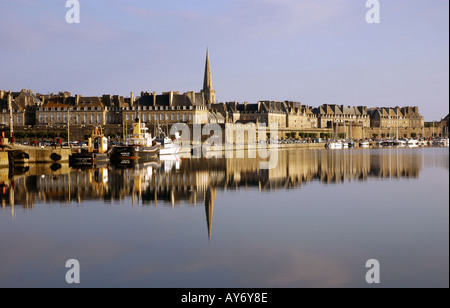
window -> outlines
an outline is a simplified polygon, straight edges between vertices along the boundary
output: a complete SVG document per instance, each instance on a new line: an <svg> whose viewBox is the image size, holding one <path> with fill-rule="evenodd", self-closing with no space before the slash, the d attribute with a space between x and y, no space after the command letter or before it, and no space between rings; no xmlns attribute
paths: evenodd
<svg viewBox="0 0 450 308"><path fill-rule="evenodd" d="M146 114L143 114L143 122L146 122Z"/></svg>
<svg viewBox="0 0 450 308"><path fill-rule="evenodd" d="M186 122L186 114L183 114L183 121Z"/></svg>
<svg viewBox="0 0 450 308"><path fill-rule="evenodd" d="M51 115L51 122L55 121L54 120L54 115Z"/></svg>
<svg viewBox="0 0 450 308"><path fill-rule="evenodd" d="M177 114L177 120L180 120L180 114Z"/></svg>
<svg viewBox="0 0 450 308"><path fill-rule="evenodd" d="M101 123L101 115L97 115L97 123Z"/></svg>
<svg viewBox="0 0 450 308"><path fill-rule="evenodd" d="M171 114L171 120L174 121L174 114Z"/></svg>
<svg viewBox="0 0 450 308"><path fill-rule="evenodd" d="M162 121L164 119L163 114L160 114L160 120Z"/></svg>
<svg viewBox="0 0 450 308"><path fill-rule="evenodd" d="M189 120L192 120L193 117L192 114L189 114Z"/></svg>
<svg viewBox="0 0 450 308"><path fill-rule="evenodd" d="M58 113L57 118L57 119L58 124L61 120L61 117Z"/></svg>

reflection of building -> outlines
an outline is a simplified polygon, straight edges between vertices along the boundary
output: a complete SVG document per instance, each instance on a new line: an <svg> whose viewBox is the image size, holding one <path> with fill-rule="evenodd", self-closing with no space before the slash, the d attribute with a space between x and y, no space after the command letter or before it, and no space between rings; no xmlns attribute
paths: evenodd
<svg viewBox="0 0 450 308"><path fill-rule="evenodd" d="M8 192L14 184L14 204L32 208L35 203L69 202L101 199L106 202L123 201L126 197L134 195L144 204L153 205L160 203L170 206L179 205L182 200L192 204L216 199L215 189L236 189L253 186L263 190L290 188L299 186L310 181L319 180L326 183L341 182L352 179L366 179L370 177L390 178L395 177L417 177L422 167L422 152L411 152L399 149L387 149L372 156L370 151L363 150L341 151L307 150L284 150L278 152L278 163L276 168L268 170L260 169L261 158L231 158L169 160L128 169L114 169L110 167L80 170L63 167L54 172L50 169L33 169L22 175L16 175L4 183L4 187ZM2 196L3 203L10 203L4 192Z"/></svg>
<svg viewBox="0 0 450 308"><path fill-rule="evenodd" d="M423 167L423 151L392 148L376 152L369 150L333 151L317 150L278 150L278 163L276 168L268 170L260 169L260 158L204 159L168 160L127 169L114 169L110 167L94 169L76 170L64 165L55 172L49 167L29 170L24 175L5 176L0 191L2 208L18 205L24 208L31 208L40 203L55 203L66 204L91 200L102 200L107 203L125 200L130 197L133 204L141 204L145 206L179 206L182 202L194 205L204 202L208 237L211 238L213 211L218 189L229 190L252 187L262 190L274 190L299 187L311 181L320 181L326 183L340 183L350 180L365 180L369 178L416 178Z"/></svg>

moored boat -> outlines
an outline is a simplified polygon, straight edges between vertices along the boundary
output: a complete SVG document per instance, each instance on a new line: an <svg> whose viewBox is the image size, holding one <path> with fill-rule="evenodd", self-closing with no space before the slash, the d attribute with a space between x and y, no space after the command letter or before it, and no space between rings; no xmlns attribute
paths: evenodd
<svg viewBox="0 0 450 308"><path fill-rule="evenodd" d="M149 133L145 123L141 123L138 117L133 125L133 133L127 137L122 145L112 147L111 160L112 164L129 165L151 161L159 156L160 148L160 144L156 143Z"/></svg>
<svg viewBox="0 0 450 308"><path fill-rule="evenodd" d="M88 140L88 149L79 149L72 153L69 157L69 162L71 165L82 166L88 166L102 164L102 163L106 164L109 162L108 147L108 139L104 135L101 127L98 126L94 128L92 135Z"/></svg>

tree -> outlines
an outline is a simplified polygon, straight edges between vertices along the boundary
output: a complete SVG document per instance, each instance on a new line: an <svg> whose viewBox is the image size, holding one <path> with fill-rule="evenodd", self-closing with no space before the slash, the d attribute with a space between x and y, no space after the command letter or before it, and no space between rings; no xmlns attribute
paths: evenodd
<svg viewBox="0 0 450 308"><path fill-rule="evenodd" d="M68 132L64 131L65 132L60 132L58 135L59 137L63 139L67 139L68 137Z"/></svg>
<svg viewBox="0 0 450 308"><path fill-rule="evenodd" d="M373 133L372 135L375 140L378 136L378 134L377 133Z"/></svg>
<svg viewBox="0 0 450 308"><path fill-rule="evenodd" d="M385 138L386 135L383 133L381 135L382 138Z"/></svg>

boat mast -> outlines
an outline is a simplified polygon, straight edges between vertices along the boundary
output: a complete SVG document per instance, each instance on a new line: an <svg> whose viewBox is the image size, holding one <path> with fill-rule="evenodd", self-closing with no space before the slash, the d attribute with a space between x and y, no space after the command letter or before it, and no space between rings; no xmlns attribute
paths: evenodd
<svg viewBox="0 0 450 308"><path fill-rule="evenodd" d="M10 143L14 143L14 136L13 119L12 102L11 91L9 91L8 96L8 106L10 113Z"/></svg>
<svg viewBox="0 0 450 308"><path fill-rule="evenodd" d="M70 147L70 107L67 107L67 126L68 134L67 138L69 149Z"/></svg>

